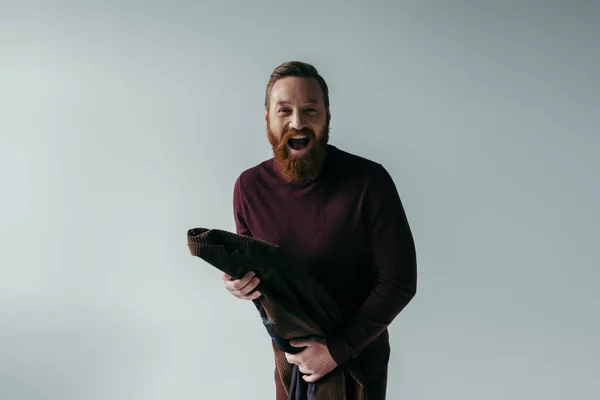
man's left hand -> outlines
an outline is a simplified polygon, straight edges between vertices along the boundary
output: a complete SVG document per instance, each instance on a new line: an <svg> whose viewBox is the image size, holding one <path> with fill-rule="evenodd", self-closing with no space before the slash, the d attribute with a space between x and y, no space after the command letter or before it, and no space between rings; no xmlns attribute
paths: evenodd
<svg viewBox="0 0 600 400"><path fill-rule="evenodd" d="M314 339L295 339L290 341L290 344L295 347L307 347L298 354L293 354L285 353L288 363L298 365L300 372L304 374L303 379L307 382L315 382L332 371L337 367L337 363L333 359L328 349L326 344L320 342Z"/></svg>

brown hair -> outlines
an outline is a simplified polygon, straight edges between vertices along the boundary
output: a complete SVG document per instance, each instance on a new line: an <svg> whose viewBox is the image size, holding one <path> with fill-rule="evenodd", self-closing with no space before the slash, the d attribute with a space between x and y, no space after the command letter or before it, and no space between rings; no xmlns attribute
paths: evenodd
<svg viewBox="0 0 600 400"><path fill-rule="evenodd" d="M329 109L329 92L327 84L321 75L320 75L315 67L307 63L299 61L289 61L280 65L274 69L270 77L266 88L265 103L265 107L269 108L269 97L272 87L277 80L290 76L299 77L315 78L317 81L323 92L325 108Z"/></svg>

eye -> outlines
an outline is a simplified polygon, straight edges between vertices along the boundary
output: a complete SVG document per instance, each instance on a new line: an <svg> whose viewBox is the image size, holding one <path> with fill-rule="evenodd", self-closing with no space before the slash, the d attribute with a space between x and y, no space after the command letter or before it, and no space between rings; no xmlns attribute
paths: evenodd
<svg viewBox="0 0 600 400"><path fill-rule="evenodd" d="M289 109L287 108L281 108L277 111L280 113L288 113L289 111Z"/></svg>
<svg viewBox="0 0 600 400"><path fill-rule="evenodd" d="M305 113L310 114L314 114L318 111L314 108L306 108L304 111Z"/></svg>

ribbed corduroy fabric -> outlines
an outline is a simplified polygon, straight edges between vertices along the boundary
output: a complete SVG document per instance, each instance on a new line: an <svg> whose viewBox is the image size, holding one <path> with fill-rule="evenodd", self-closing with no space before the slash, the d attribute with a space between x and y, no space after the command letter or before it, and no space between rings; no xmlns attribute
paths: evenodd
<svg viewBox="0 0 600 400"><path fill-rule="evenodd" d="M248 271L254 271L260 279L258 289L263 294L254 302L272 339L276 366L290 400L365 400L363 384L361 374L353 360L339 366L333 371L315 383L309 383L303 380L297 366L288 364L284 352L296 353L302 350L288 344L291 339L311 337L326 338L340 321L342 316L336 304L325 289L309 275L294 266L279 247L267 242L218 229L192 228L187 233L188 247L192 255L202 259L211 265L237 279L242 278ZM352 394L351 398L347 394L347 387Z"/></svg>

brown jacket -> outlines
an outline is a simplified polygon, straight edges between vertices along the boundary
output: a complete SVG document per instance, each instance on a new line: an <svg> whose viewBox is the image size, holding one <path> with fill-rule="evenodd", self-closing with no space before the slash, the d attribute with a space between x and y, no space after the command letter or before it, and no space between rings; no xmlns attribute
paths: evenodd
<svg viewBox="0 0 600 400"><path fill-rule="evenodd" d="M303 350L289 345L290 339L309 337L326 338L341 320L342 316L337 306L326 290L316 281L307 274L292 265L288 258L278 246L256 239L217 229L193 228L187 232L188 247L192 255L202 259L211 265L237 279L253 270L260 279L260 283L257 289L263 294L254 303L272 340L276 367L289 400L364 400L365 396L361 374L354 360L338 367L315 383L308 383L302 379L301 374L296 365L292 365L287 362L284 352L295 353Z"/></svg>

